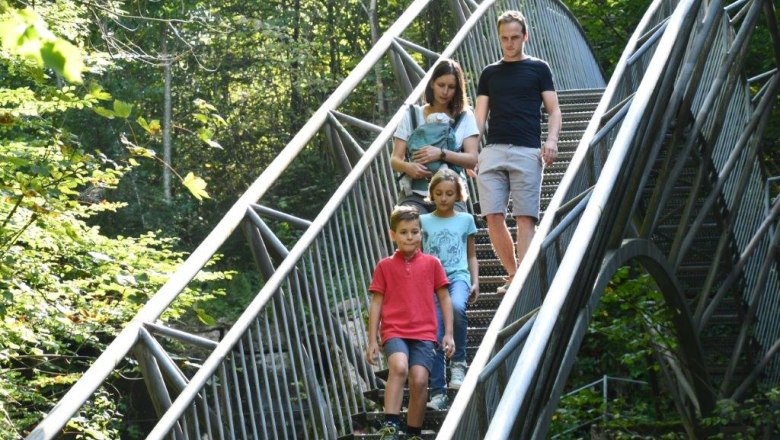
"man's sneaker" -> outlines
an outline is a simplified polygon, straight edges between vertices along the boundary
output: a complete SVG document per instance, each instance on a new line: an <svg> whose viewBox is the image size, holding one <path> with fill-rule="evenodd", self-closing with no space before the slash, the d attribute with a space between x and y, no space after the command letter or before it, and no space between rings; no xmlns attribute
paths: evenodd
<svg viewBox="0 0 780 440"><path fill-rule="evenodd" d="M376 433L380 436L379 439L382 440L399 440L400 437L399 432L399 427L392 423L387 423Z"/></svg>
<svg viewBox="0 0 780 440"><path fill-rule="evenodd" d="M505 283L501 286L496 289L496 294L501 295L505 295L508 290L512 281L514 275L505 278Z"/></svg>
<svg viewBox="0 0 780 440"><path fill-rule="evenodd" d="M438 411L447 409L449 404L448 399L446 393L440 393L442 394L437 394L433 396L426 406L427 408Z"/></svg>
<svg viewBox="0 0 780 440"><path fill-rule="evenodd" d="M463 382L466 372L467 365L465 361L461 361L459 362L452 362L450 368L450 378L449 387L456 389L460 388Z"/></svg>

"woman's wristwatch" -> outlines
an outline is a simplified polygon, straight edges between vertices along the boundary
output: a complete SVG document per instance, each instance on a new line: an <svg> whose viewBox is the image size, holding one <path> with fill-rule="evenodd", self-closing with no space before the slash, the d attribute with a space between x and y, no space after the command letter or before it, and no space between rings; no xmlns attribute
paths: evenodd
<svg viewBox="0 0 780 440"><path fill-rule="evenodd" d="M441 147L441 152L439 160L442 161L444 161L446 158L445 150L442 148Z"/></svg>

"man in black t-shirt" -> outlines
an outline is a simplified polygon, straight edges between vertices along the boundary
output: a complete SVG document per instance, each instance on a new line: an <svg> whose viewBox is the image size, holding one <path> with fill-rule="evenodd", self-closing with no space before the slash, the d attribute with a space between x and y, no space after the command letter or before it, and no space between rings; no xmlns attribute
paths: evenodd
<svg viewBox="0 0 780 440"><path fill-rule="evenodd" d="M550 68L546 62L525 54L524 46L529 37L526 18L519 11L506 11L499 17L497 25L503 56L501 60L484 68L479 79L475 112L480 135L484 133L487 121L488 130L486 145L479 155L477 180L481 211L487 221L489 235L494 249L508 275L506 284L498 288L497 293L505 293L530 244L539 215L543 165L551 165L557 155L557 143L561 125L561 114ZM510 195L512 199L512 214L517 224L517 261L511 235L504 220ZM548 131L545 143L541 143L541 108L543 104L548 114Z"/></svg>

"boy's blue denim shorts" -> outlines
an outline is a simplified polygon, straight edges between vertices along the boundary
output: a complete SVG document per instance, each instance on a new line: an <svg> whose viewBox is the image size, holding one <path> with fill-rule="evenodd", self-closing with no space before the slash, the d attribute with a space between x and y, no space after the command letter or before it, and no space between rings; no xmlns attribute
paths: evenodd
<svg viewBox="0 0 780 440"><path fill-rule="evenodd" d="M391 338L386 341L384 345L384 353L388 358L393 354L400 352L406 354L408 361L408 365L410 368L415 365L420 365L424 367L430 372L433 366L435 355L435 346L433 341L426 341L413 339Z"/></svg>

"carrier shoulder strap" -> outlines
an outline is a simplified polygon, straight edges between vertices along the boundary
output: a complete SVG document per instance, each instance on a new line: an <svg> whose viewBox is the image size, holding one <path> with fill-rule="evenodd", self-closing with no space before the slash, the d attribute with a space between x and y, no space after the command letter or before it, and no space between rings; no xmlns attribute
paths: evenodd
<svg viewBox="0 0 780 440"><path fill-rule="evenodd" d="M466 112L464 111L460 112L455 118L453 125L453 130L457 130L457 128L459 124L463 118Z"/></svg>
<svg viewBox="0 0 780 440"><path fill-rule="evenodd" d="M418 124L417 117L417 109L415 105L411 105L409 108L411 120L411 131L413 131L417 128Z"/></svg>

